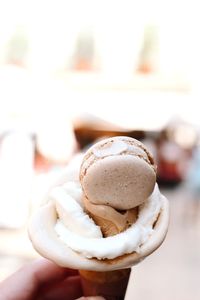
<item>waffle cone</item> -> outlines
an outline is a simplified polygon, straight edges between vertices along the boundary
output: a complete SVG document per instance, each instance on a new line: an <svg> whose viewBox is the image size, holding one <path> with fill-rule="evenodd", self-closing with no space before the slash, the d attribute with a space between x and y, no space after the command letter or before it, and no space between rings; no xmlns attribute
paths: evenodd
<svg viewBox="0 0 200 300"><path fill-rule="evenodd" d="M83 291L84 296L101 296L105 297L106 300L123 300L125 296L127 286L130 274L131 269L130 268L128 269L124 269L113 271L105 272L101 272L81 270L79 271L81 278L81 280Z"/></svg>
<svg viewBox="0 0 200 300"><path fill-rule="evenodd" d="M102 272L82 270L79 271L81 278L81 280L84 296L103 296L107 300L123 300L125 296L127 286L131 269L130 268L126 269L121 269L113 271L108 271ZM94 221L100 227L104 237L112 236L117 234L123 231L129 227L129 224L134 222L137 216L137 210L132 211L130 215L124 216L125 222L122 222L121 226L119 226L110 220L104 218L99 215L98 216L94 214L89 210L88 211L88 204L86 208L87 212ZM84 204L88 203L84 201ZM118 213L120 216L122 218L120 214Z"/></svg>

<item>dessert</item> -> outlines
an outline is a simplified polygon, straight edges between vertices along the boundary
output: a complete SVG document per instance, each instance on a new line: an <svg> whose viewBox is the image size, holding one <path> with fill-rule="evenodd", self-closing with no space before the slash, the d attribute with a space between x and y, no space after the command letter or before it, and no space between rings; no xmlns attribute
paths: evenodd
<svg viewBox="0 0 200 300"><path fill-rule="evenodd" d="M159 247L164 239L168 228L169 214L168 201L160 192L156 180L156 167L152 156L142 143L132 138L122 136L110 138L101 141L94 145L85 153L80 169L80 181L68 182L51 190L48 202L42 206L32 219L29 228L29 233L34 247L40 254L62 266L79 269L83 280L83 287L87 295L102 295L109 299L123 299L124 292L131 267L141 261Z"/></svg>

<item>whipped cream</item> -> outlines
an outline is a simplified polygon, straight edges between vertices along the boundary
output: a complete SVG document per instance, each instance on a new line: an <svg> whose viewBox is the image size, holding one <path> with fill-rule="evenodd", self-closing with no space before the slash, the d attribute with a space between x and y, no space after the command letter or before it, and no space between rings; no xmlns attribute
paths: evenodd
<svg viewBox="0 0 200 300"><path fill-rule="evenodd" d="M140 251L141 246L145 243L153 232L153 226L162 208L162 196L156 183L153 193L146 201L146 202L139 207L139 213L136 222L123 232L113 236L103 238L100 229L88 215L84 211L80 203L81 203L82 194L80 192L80 187L79 183L73 184L72 182L68 182L65 186L56 187L51 194L51 198L55 203L56 210L58 215L58 218L55 226L55 230L60 239L70 248L87 258L108 259L113 259L122 255ZM79 193L78 193L73 189L79 189Z"/></svg>
<svg viewBox="0 0 200 300"><path fill-rule="evenodd" d="M83 209L79 203L80 198L77 202L76 198L73 198L74 194L77 198L78 193L75 193L71 188L76 186L70 182L61 187L57 187L53 189L50 195L51 199L55 201L55 205L56 209L60 224L64 227L68 228L68 230L74 234L77 234L85 237L102 238L102 235L100 227L96 225L92 219L83 211ZM71 195L69 194L71 191Z"/></svg>

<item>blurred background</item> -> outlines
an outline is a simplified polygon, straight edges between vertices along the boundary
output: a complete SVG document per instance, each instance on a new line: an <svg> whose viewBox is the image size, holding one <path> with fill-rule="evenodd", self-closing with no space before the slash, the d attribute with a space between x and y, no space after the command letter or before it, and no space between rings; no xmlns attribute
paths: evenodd
<svg viewBox="0 0 200 300"><path fill-rule="evenodd" d="M117 135L128 135L143 141L153 152L158 168L158 181L164 194L169 198L171 209L171 220L168 236L160 249L141 264L134 268L133 299L184 300L200 298L199 278L200 272L200 147L199 139L200 127L199 109L200 87L200 43L199 32L200 24L197 1L156 1L141 1L55 0L0 0L0 281L23 265L38 256L32 248L27 235L27 224L30 216L42 201L46 193L59 174L69 174L80 161L81 153L91 144L100 138Z"/></svg>

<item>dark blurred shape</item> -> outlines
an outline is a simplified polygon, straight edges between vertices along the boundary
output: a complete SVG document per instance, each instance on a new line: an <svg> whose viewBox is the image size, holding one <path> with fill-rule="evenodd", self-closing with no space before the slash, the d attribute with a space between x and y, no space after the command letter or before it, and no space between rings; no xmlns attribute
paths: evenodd
<svg viewBox="0 0 200 300"><path fill-rule="evenodd" d="M83 127L75 128L75 135L79 144L81 148L81 149L90 144L94 142L95 142L95 140L106 137L119 136L129 136L140 140L141 139L144 137L144 132L142 131L137 130L133 131L114 131L107 129L109 130L103 130L92 128L85 126L81 126Z"/></svg>
<svg viewBox="0 0 200 300"><path fill-rule="evenodd" d="M89 116L85 118L84 116L80 117L78 121L74 123L74 130L76 139L80 147L80 149L82 149L93 143L97 140L103 138L115 136L129 136L135 138L139 140L143 139L145 136L145 132L142 130L130 130L122 128L119 127L111 123L105 121L99 118Z"/></svg>
<svg viewBox="0 0 200 300"><path fill-rule="evenodd" d="M156 142L157 154L158 178L158 182L161 184L175 186L184 180L187 174L189 165L192 158L192 154L197 142L197 134L194 128L187 124L180 122L169 124L166 128L162 130L159 137Z"/></svg>

